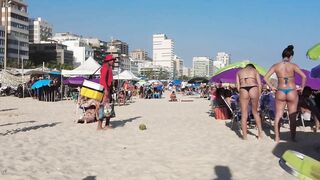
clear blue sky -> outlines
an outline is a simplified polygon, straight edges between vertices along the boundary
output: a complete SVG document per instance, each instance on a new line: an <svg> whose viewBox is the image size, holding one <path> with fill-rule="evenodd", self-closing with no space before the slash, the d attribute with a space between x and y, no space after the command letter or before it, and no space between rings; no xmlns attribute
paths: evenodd
<svg viewBox="0 0 320 180"><path fill-rule="evenodd" d="M320 61L312 61L307 59L305 55L308 48L315 44L320 42L320 0L314 0L198 0L82 0L27 0L29 7L29 17L41 17L54 26L54 32L70 32L85 36L95 37L109 41L111 37L127 42L131 50L138 48L146 49L152 58L152 35L156 33L164 33L175 41L175 53L183 58L186 66L191 67L193 56L204 56L215 57L217 52L222 51L232 54L232 62L249 59L267 68L281 59L282 50L290 44L295 46L294 62L298 64L301 68L310 69L320 63Z"/></svg>

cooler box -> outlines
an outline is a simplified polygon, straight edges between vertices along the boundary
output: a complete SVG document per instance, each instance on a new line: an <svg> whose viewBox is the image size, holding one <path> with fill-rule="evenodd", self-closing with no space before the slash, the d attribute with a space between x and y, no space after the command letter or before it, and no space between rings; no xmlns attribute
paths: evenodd
<svg viewBox="0 0 320 180"><path fill-rule="evenodd" d="M100 101L103 99L103 86L98 83L92 82L93 81L84 80L82 87L80 91L80 95L88 98L93 99Z"/></svg>

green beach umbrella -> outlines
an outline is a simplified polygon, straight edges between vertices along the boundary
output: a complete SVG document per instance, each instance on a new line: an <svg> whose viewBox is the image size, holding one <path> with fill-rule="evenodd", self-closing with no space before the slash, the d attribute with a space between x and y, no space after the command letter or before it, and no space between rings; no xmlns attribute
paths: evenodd
<svg viewBox="0 0 320 180"><path fill-rule="evenodd" d="M318 60L320 57L320 43L317 44L310 48L307 52L307 57L310 59L314 60Z"/></svg>
<svg viewBox="0 0 320 180"><path fill-rule="evenodd" d="M233 63L229 65L219 69L218 70L215 74L216 75L221 73L227 70L233 69L236 68L244 68L247 64L251 64L250 63L254 65L259 73L259 74L264 75L265 75L267 71L266 70L266 69L259 65L255 63L251 62L247 60L246 61L242 61Z"/></svg>

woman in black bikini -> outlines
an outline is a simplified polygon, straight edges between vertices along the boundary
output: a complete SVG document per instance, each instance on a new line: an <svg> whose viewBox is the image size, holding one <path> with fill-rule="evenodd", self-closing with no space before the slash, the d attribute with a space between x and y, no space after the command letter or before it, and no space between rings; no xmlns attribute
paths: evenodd
<svg viewBox="0 0 320 180"><path fill-rule="evenodd" d="M290 45L283 50L282 57L282 61L278 63L273 65L269 70L265 76L264 79L268 85L272 90L272 91L276 92L276 112L274 125L275 139L276 142L279 142L280 138L279 134L280 130L279 122L284 112L286 104L288 109L289 115L291 136L292 140L295 140L296 130L296 116L298 101L298 94L297 90L303 90L306 80L306 76L297 65L290 62L294 54L294 46ZM302 80L301 89L296 89L294 74L297 73L301 76ZM270 82L269 79L273 73L276 73L278 80L278 88L273 87Z"/></svg>
<svg viewBox="0 0 320 180"><path fill-rule="evenodd" d="M243 135L243 139L246 140L247 138L247 129L248 109L249 103L251 100L252 112L252 113L256 121L256 122L258 129L258 139L262 138L262 130L261 119L258 113L258 104L261 91L262 88L261 83L260 76L255 67L253 64L247 64L245 68L244 68L239 71L238 72L236 76L237 82L237 88L240 94L240 98L241 118L241 126Z"/></svg>

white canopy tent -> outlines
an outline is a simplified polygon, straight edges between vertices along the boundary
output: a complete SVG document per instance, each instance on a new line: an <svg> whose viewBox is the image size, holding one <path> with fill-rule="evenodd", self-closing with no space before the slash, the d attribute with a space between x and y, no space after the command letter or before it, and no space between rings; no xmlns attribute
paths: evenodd
<svg viewBox="0 0 320 180"><path fill-rule="evenodd" d="M113 79L120 80L138 80L140 79L131 72L127 70L124 71L120 73L121 74L115 75L114 74Z"/></svg>
<svg viewBox="0 0 320 180"><path fill-rule="evenodd" d="M96 74L100 74L100 71L98 70L101 66L100 64L95 61L92 57L89 57L85 62L78 67L72 70L62 70L61 74L64 76L81 75L91 75L95 73Z"/></svg>

